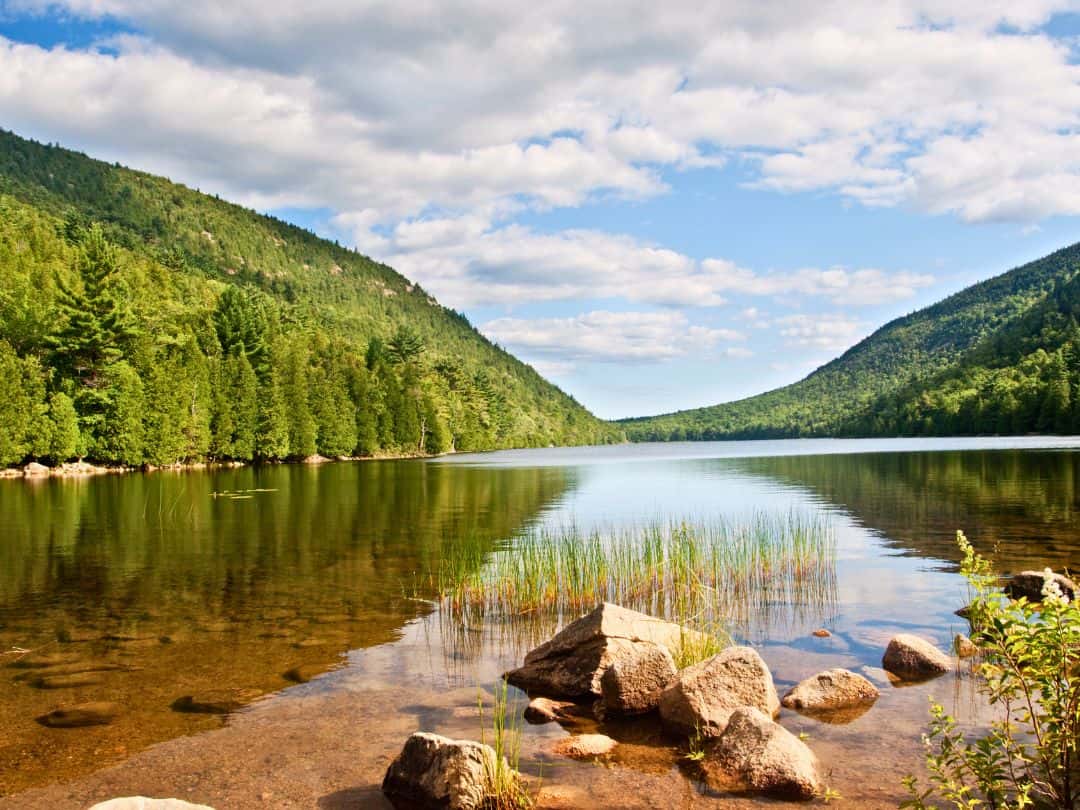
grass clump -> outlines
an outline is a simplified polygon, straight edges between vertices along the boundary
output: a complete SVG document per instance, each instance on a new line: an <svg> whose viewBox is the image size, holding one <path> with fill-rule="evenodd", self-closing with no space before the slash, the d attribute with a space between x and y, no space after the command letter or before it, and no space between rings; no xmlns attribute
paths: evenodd
<svg viewBox="0 0 1080 810"><path fill-rule="evenodd" d="M483 693L479 694L477 701L481 724L481 742L491 746L495 753L494 762L487 765L489 792L484 805L487 810L524 810L533 806L534 802L519 772L521 741L521 727L516 708L510 703L508 684L501 680L495 685L490 724L485 722L484 700Z"/></svg>
<svg viewBox="0 0 1080 810"><path fill-rule="evenodd" d="M727 628L745 637L759 623L769 624L778 608L798 611L808 606L824 607L835 602L835 537L830 520L818 514L762 512L743 520L688 521L661 520L641 525L584 532L575 526L535 529L485 557L476 546L467 542L448 548L437 585L444 611L465 626L477 625L485 618L498 617L520 622L541 619L557 623L575 617L606 601L683 624L702 633L687 639L678 655L685 663L704 659L728 644Z"/></svg>

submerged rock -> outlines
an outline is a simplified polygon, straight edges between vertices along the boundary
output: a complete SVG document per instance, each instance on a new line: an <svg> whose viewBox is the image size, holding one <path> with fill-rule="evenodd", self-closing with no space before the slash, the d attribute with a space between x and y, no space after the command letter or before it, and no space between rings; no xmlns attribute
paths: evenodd
<svg viewBox="0 0 1080 810"><path fill-rule="evenodd" d="M224 714L234 712L263 694L255 689L237 689L202 692L195 695L186 695L175 700L171 705L172 710L187 713Z"/></svg>
<svg viewBox="0 0 1080 810"><path fill-rule="evenodd" d="M46 670L46 674L39 674L28 681L31 685L39 689L49 690L75 688L96 685L102 683L103 679L101 672L94 671L67 674L49 675Z"/></svg>
<svg viewBox="0 0 1080 810"><path fill-rule="evenodd" d="M283 678L298 684L303 684L323 674L327 671L328 667L310 664L295 666L283 673Z"/></svg>
<svg viewBox="0 0 1080 810"><path fill-rule="evenodd" d="M1012 576L1004 588L1006 593L1011 599L1027 598L1029 602L1041 602L1043 598L1043 590L1046 580L1046 571L1024 571ZM1061 574L1051 572L1051 578L1058 586L1062 594L1072 601L1075 597L1077 586L1071 579Z"/></svg>
<svg viewBox="0 0 1080 810"><path fill-rule="evenodd" d="M602 703L605 712L617 714L643 714L656 708L663 690L676 675L677 669L673 657L666 647L641 642L624 656L617 659L601 676Z"/></svg>
<svg viewBox="0 0 1080 810"><path fill-rule="evenodd" d="M811 750L800 740L756 708L742 707L733 712L722 735L707 748L701 764L707 784L728 788L734 779L750 790L778 798L804 800L813 798L820 793L821 785L818 760Z"/></svg>
<svg viewBox="0 0 1080 810"><path fill-rule="evenodd" d="M141 796L116 798L93 805L89 810L215 810L211 806L196 804L173 798L150 798Z"/></svg>
<svg viewBox="0 0 1080 810"><path fill-rule="evenodd" d="M524 719L531 724L537 725L551 722L575 720L580 718L585 709L577 704L571 702L554 700L542 697L533 698L524 711Z"/></svg>
<svg viewBox="0 0 1080 810"><path fill-rule="evenodd" d="M56 709L35 719L39 724L53 728L73 728L109 724L119 716L123 708L115 702L89 702Z"/></svg>
<svg viewBox="0 0 1080 810"><path fill-rule="evenodd" d="M27 655L17 659L10 664L11 667L21 669L38 669L79 662L83 656L77 652L57 652L50 653Z"/></svg>
<svg viewBox="0 0 1080 810"><path fill-rule="evenodd" d="M659 704L660 715L666 730L686 737L697 733L707 737L715 737L723 732L732 713L740 707L755 707L771 717L778 716L780 706L771 673L759 654L750 647L736 646L727 649L705 661L682 670L661 694Z"/></svg>
<svg viewBox="0 0 1080 810"><path fill-rule="evenodd" d="M558 740L553 749L556 754L575 759L591 759L609 754L618 745L615 740L603 734L580 734Z"/></svg>
<svg viewBox="0 0 1080 810"><path fill-rule="evenodd" d="M831 637L832 633L826 629L820 628L813 631L812 635L819 638L827 638Z"/></svg>
<svg viewBox="0 0 1080 810"><path fill-rule="evenodd" d="M678 625L608 603L604 603L588 614L571 623L551 639L528 653L522 667L508 672L505 677L512 684L526 690L564 698L578 698L601 695L601 675L618 659L632 655L640 644L660 645L672 649L679 645L686 631Z"/></svg>
<svg viewBox="0 0 1080 810"><path fill-rule="evenodd" d="M804 680L787 692L780 703L787 708L813 713L854 708L876 701L880 694L878 689L865 677L841 668L837 668L822 672Z"/></svg>
<svg viewBox="0 0 1080 810"><path fill-rule="evenodd" d="M917 681L937 677L951 670L953 660L928 640L911 634L899 634L891 639L882 660L882 665L885 670L906 681Z"/></svg>
<svg viewBox="0 0 1080 810"><path fill-rule="evenodd" d="M496 754L491 747L474 741L456 740L430 733L416 732L409 737L400 753L389 767L382 783L382 791L396 808L422 810L474 810L482 807L491 790L490 776L495 770Z"/></svg>

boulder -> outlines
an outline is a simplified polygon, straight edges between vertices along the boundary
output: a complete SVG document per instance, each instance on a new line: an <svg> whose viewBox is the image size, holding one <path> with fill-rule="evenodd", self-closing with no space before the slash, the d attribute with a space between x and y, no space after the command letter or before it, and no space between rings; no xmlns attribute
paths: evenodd
<svg viewBox="0 0 1080 810"><path fill-rule="evenodd" d="M822 786L817 758L803 742L755 707L742 707L733 712L724 731L716 741L707 747L701 765L707 784L727 788L734 779L749 790L782 799L808 800L819 794Z"/></svg>
<svg viewBox="0 0 1080 810"><path fill-rule="evenodd" d="M618 744L615 740L603 734L580 734L561 739L554 745L554 752L559 755L576 759L591 759L609 754Z"/></svg>
<svg viewBox="0 0 1080 810"><path fill-rule="evenodd" d="M882 668L905 681L919 681L939 676L951 670L952 666L952 659L940 650L931 642L923 638L910 634L899 634L891 639L882 660Z"/></svg>
<svg viewBox="0 0 1080 810"><path fill-rule="evenodd" d="M56 728L73 728L108 724L118 717L122 710L121 705L110 702L89 702L56 709L35 719L38 723L47 727Z"/></svg>
<svg viewBox="0 0 1080 810"><path fill-rule="evenodd" d="M1043 588L1048 574L1053 581L1057 583L1061 593L1071 601L1074 599L1077 588L1076 584L1069 578L1063 575L1048 571L1024 571L1012 576L1004 588L1006 593L1011 599L1027 598L1029 602L1041 602L1043 598Z"/></svg>
<svg viewBox="0 0 1080 810"><path fill-rule="evenodd" d="M507 673L506 678L510 683L527 691L534 691L554 697L573 699L601 695L601 677L606 669L620 658L633 654L636 648L643 643L663 646L672 649L679 645L686 631L678 625L608 603L603 603L593 611L568 625L551 639L528 653L523 666Z"/></svg>
<svg viewBox="0 0 1080 810"><path fill-rule="evenodd" d="M524 711L524 719L528 722L535 725L558 721L568 721L578 719L584 710L577 704L571 702L554 700L542 697L533 698Z"/></svg>
<svg viewBox="0 0 1080 810"><path fill-rule="evenodd" d="M93 805L89 810L213 810L213 808L206 805L196 804L173 798L166 798L162 799L138 796L117 798Z"/></svg>
<svg viewBox="0 0 1080 810"><path fill-rule="evenodd" d="M28 477L46 476L50 475L50 469L44 465L37 462L31 462L23 468L24 475Z"/></svg>
<svg viewBox="0 0 1080 810"><path fill-rule="evenodd" d="M490 793L491 777L495 767L496 755L492 747L472 741L451 739L431 733L417 732L409 737L399 755L390 765L382 783L382 791L396 808L408 808L418 810L471 810L482 807Z"/></svg>
<svg viewBox="0 0 1080 810"><path fill-rule="evenodd" d="M617 659L601 676L601 691L604 711L615 714L641 714L651 711L657 707L661 693L678 672L670 651L665 647L642 642L626 655Z"/></svg>
<svg viewBox="0 0 1080 810"><path fill-rule="evenodd" d="M862 676L841 668L837 668L822 672L804 680L787 692L780 703L787 708L813 713L852 708L868 703L873 703L880 695L879 690L868 680Z"/></svg>
<svg viewBox="0 0 1080 810"><path fill-rule="evenodd" d="M733 711L741 707L754 707L773 717L778 715L780 706L771 673L757 652L749 647L735 645L704 661L682 670L661 694L659 704L660 715L664 726L669 732L685 736L697 734L707 737L715 737L723 732Z"/></svg>
<svg viewBox="0 0 1080 810"><path fill-rule="evenodd" d="M960 659L966 659L974 657L978 654L978 647L966 636L962 634L956 634L954 638L953 647L956 654Z"/></svg>

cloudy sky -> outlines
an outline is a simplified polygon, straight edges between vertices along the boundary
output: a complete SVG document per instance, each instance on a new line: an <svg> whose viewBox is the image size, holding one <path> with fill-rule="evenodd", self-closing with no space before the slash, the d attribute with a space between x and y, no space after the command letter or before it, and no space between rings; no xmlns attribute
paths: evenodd
<svg viewBox="0 0 1080 810"><path fill-rule="evenodd" d="M393 265L607 418L655 413L738 398L798 379L886 321L1080 238L1080 4L1047 0L897 0L570 3L464 0L385 2L241 0L0 0L0 127L151 171L295 221Z"/></svg>

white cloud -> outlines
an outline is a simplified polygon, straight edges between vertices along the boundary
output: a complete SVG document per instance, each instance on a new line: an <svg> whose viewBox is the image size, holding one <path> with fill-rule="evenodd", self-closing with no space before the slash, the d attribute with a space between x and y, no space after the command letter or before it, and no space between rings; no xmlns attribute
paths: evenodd
<svg viewBox="0 0 1080 810"><path fill-rule="evenodd" d="M707 353L722 343L742 341L746 337L735 330L692 325L682 313L669 311L655 312L613 312L600 310L565 318L499 318L481 325L480 330L493 340L529 358L537 358L543 363L575 364L581 362L645 363L668 360L696 352ZM731 357L750 357L749 350L741 347L726 347L722 352Z"/></svg>
<svg viewBox="0 0 1080 810"><path fill-rule="evenodd" d="M867 325L841 313L816 315L798 314L776 318L775 323L786 344L790 346L829 350L833 352L843 351L855 344L861 337Z"/></svg>
<svg viewBox="0 0 1080 810"><path fill-rule="evenodd" d="M1026 222L1050 215L1078 213L1080 72L1067 45L1038 30L1054 11L1075 9L1075 0L1033 0L1023 3L923 0L790 2L651 3L583 8L577 3L390 2L348 3L318 0L300 6L280 0L7 0L8 11L64 8L76 15L119 18L142 33L113 42L118 54L0 45L0 111L7 126L123 159L259 205L321 205L389 227L441 207L458 215L516 205L569 206L607 193L638 198L664 192L660 169L720 164L734 156L749 156L758 169L754 185L785 192L825 190L871 206L907 203L974 221L1008 219Z"/></svg>

